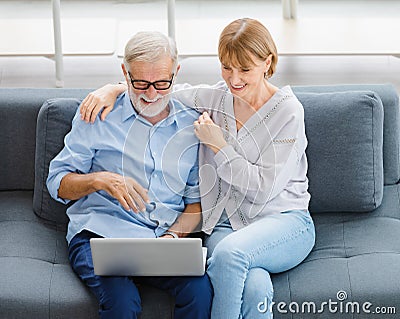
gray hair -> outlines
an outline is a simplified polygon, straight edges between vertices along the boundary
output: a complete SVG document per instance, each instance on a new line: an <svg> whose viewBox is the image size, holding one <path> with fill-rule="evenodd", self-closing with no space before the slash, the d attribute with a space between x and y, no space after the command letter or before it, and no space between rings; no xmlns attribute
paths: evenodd
<svg viewBox="0 0 400 319"><path fill-rule="evenodd" d="M129 69L129 64L135 61L156 62L162 57L166 55L170 56L173 62L173 70L175 70L177 66L178 58L176 43L172 38L168 37L160 32L154 31L143 31L135 34L126 44L123 62L128 71Z"/></svg>

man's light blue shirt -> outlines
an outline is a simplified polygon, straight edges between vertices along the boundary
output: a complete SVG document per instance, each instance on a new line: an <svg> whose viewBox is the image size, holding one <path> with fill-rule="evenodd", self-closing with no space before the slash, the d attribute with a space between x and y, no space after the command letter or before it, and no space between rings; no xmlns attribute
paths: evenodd
<svg viewBox="0 0 400 319"><path fill-rule="evenodd" d="M170 112L168 117L154 126L136 113L126 92L117 99L114 109L103 122L98 117L92 125L80 120L79 108L73 120L71 131L66 135L64 148L50 163L47 185L52 198L66 204L70 201L58 198L58 191L62 177L71 172L86 174L85 173L108 171L132 177L147 190L151 203L146 205L146 211L139 213L125 210L117 200L104 191L94 192L74 202L67 210L69 220L67 238L68 243L77 234L83 230L88 230L104 237L157 237L163 234L175 221L185 208L185 204L200 202L198 179L198 152L199 142L193 131L193 123L197 118L197 113L175 100L170 100L169 104Z"/></svg>

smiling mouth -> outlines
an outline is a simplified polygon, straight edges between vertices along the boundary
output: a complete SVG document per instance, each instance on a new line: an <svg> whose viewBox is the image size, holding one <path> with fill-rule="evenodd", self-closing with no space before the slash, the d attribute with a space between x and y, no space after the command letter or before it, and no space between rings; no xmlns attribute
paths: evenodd
<svg viewBox="0 0 400 319"><path fill-rule="evenodd" d="M141 99L146 105L151 104L156 102L161 98L157 97L153 99L147 99L142 97Z"/></svg>
<svg viewBox="0 0 400 319"><path fill-rule="evenodd" d="M247 84L239 85L235 85L231 84L231 87L235 90L242 90L246 85Z"/></svg>

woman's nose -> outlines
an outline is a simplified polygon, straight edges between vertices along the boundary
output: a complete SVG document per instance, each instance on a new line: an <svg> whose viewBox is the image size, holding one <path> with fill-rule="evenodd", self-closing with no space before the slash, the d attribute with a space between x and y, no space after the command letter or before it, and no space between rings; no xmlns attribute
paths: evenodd
<svg viewBox="0 0 400 319"><path fill-rule="evenodd" d="M235 85L236 84L240 84L241 80L239 72L235 70L233 70L231 74L231 84Z"/></svg>

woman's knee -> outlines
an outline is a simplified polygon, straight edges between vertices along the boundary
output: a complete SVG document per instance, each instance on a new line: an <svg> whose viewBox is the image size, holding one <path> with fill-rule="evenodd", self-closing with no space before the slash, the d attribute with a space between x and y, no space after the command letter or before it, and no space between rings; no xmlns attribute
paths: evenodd
<svg viewBox="0 0 400 319"><path fill-rule="evenodd" d="M208 261L208 266L212 268L213 267L221 267L225 268L230 266L229 265L247 264L246 250L245 252L236 241L236 245L233 236L228 236L220 242L216 246L211 256ZM223 269L220 270L223 271Z"/></svg>

